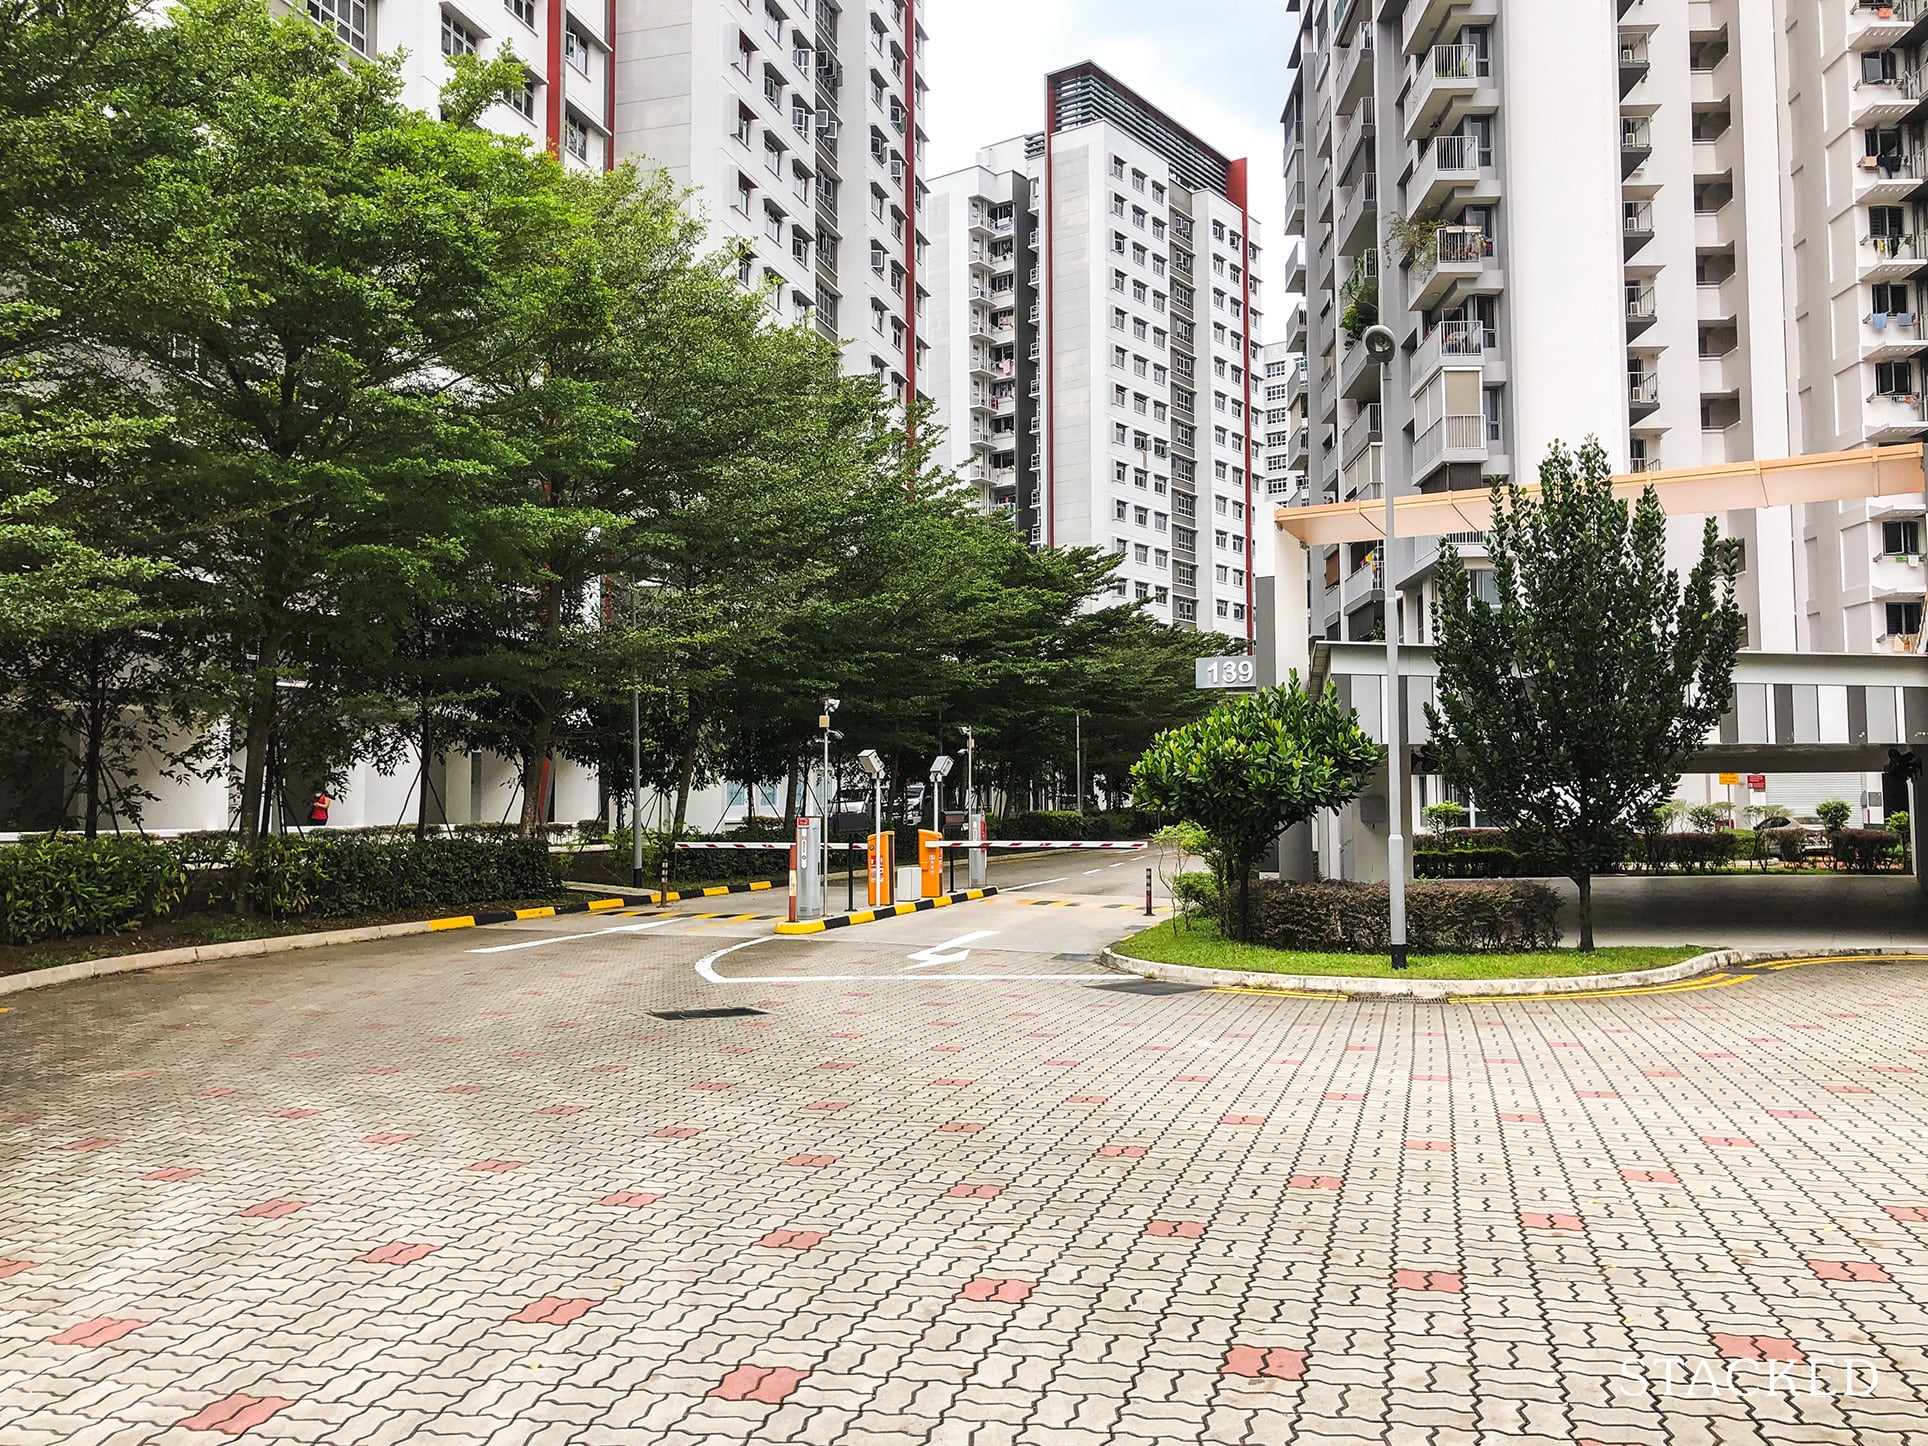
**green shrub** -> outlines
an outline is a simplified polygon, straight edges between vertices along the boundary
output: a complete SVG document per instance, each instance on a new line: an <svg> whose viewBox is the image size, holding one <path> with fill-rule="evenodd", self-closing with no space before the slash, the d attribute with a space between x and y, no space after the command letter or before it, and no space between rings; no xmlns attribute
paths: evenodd
<svg viewBox="0 0 1928 1446"><path fill-rule="evenodd" d="M1740 855L1740 840L1732 829L1708 832L1679 832L1636 835L1630 842L1629 852L1634 861L1651 871L1674 869L1685 872L1702 872L1729 865Z"/></svg>
<svg viewBox="0 0 1928 1446"><path fill-rule="evenodd" d="M1835 861L1856 872L1874 872L1885 866L1889 860L1900 858L1901 842L1897 835L1887 829L1843 829L1833 830L1829 836L1830 854Z"/></svg>
<svg viewBox="0 0 1928 1446"><path fill-rule="evenodd" d="M1560 896L1542 884L1526 882L1414 884L1406 890L1408 944L1414 953L1525 952L1556 947L1560 937L1556 919ZM1252 891L1254 942L1285 950L1325 952L1384 952L1388 945L1388 891L1385 885L1260 883Z"/></svg>
<svg viewBox="0 0 1928 1446"><path fill-rule="evenodd" d="M1833 799L1821 802L1816 805L1816 814L1827 831L1832 833L1844 828L1852 815L1852 805L1845 800Z"/></svg>
<svg viewBox="0 0 1928 1446"><path fill-rule="evenodd" d="M1803 862L1810 831L1796 824L1784 827L1763 829L1758 832L1762 850L1765 854L1791 864Z"/></svg>
<svg viewBox="0 0 1928 1446"><path fill-rule="evenodd" d="M1447 801L1429 805L1422 809L1422 820L1429 831L1435 835L1442 835L1465 826L1469 817L1468 809L1458 803Z"/></svg>
<svg viewBox="0 0 1928 1446"><path fill-rule="evenodd" d="M342 917L401 909L552 896L561 890L560 868L543 840L432 837L388 842L366 837L314 834L266 839L258 846L246 892L253 908L274 916ZM238 886L238 872L231 876L231 887Z"/></svg>
<svg viewBox="0 0 1928 1446"><path fill-rule="evenodd" d="M1178 875L1170 881L1171 893L1186 916L1196 913L1206 913L1217 919L1222 910L1223 892L1215 875L1208 871L1194 871Z"/></svg>
<svg viewBox="0 0 1928 1446"><path fill-rule="evenodd" d="M1687 815L1693 829L1705 833L1713 833L1728 825L1731 815L1731 806L1723 802L1698 804L1689 807Z"/></svg>
<svg viewBox="0 0 1928 1446"><path fill-rule="evenodd" d="M163 917L186 895L186 873L168 848L143 839L117 836L91 840L55 835L34 842L0 847L0 944L27 944L79 934L112 932Z"/></svg>
<svg viewBox="0 0 1928 1446"><path fill-rule="evenodd" d="M1426 879L1496 879L1520 877L1525 871L1525 857L1518 850L1503 844L1473 844L1451 847L1432 847L1422 840L1413 855L1413 871L1416 877Z"/></svg>
<svg viewBox="0 0 1928 1446"><path fill-rule="evenodd" d="M1897 810L1888 815L1885 822L1886 829L1896 835L1900 842L1900 849L1904 861L1909 856L1912 842L1910 814L1905 810Z"/></svg>

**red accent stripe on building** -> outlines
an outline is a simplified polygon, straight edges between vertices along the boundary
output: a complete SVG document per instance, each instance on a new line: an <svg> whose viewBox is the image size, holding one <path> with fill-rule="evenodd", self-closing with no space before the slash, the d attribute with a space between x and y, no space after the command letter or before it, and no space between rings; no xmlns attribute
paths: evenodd
<svg viewBox="0 0 1928 1446"><path fill-rule="evenodd" d="M1053 77L1047 79L1042 217L1045 285L1043 304L1045 367L1044 387L1044 418L1043 475L1034 496L1041 492L1045 546L1055 548L1055 315L1054 266L1054 198L1053 143L1057 128L1056 88Z"/></svg>
<svg viewBox="0 0 1928 1446"><path fill-rule="evenodd" d="M1245 616L1248 644L1255 643L1255 539L1253 485L1253 436L1256 423L1253 410L1253 390L1252 369L1257 348L1252 329L1251 294L1251 257L1250 218L1247 200L1247 160L1242 158L1232 162L1228 170L1227 195L1240 207L1241 233L1242 343L1244 425L1243 432L1245 527Z"/></svg>
<svg viewBox="0 0 1928 1446"><path fill-rule="evenodd" d="M604 145L606 170L613 170L616 160L615 104L616 86L616 45L617 11L616 0L608 0L606 11L605 124L607 132Z"/></svg>
<svg viewBox="0 0 1928 1446"><path fill-rule="evenodd" d="M917 397L918 310L917 299L917 180L917 50L916 45L917 11L915 0L905 0L904 15L906 86L905 104L906 116L905 145L906 162L905 201L907 237L906 242L906 356L907 414L915 408ZM915 421L907 420L907 437L915 438Z"/></svg>
<svg viewBox="0 0 1928 1446"><path fill-rule="evenodd" d="M546 70L545 145L552 155L560 159L563 124L563 99L565 86L563 48L563 34L565 23L565 0L550 0L547 10L548 29Z"/></svg>

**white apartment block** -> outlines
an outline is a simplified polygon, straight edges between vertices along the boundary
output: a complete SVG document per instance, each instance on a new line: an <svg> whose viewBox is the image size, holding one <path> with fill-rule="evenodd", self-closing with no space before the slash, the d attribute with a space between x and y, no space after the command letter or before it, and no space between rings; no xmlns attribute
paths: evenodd
<svg viewBox="0 0 1928 1446"><path fill-rule="evenodd" d="M918 378L930 344L923 336L927 282L921 123L925 94L921 54L926 38L910 0L615 0L615 155L663 167L677 184L691 188L714 245L736 250L739 279L747 286L768 288L773 313L784 323L814 321L825 336L843 343L846 372L874 375L899 402L929 390Z"/></svg>
<svg viewBox="0 0 1928 1446"><path fill-rule="evenodd" d="M1450 0L1309 0L1285 112L1288 233L1304 242L1291 285L1305 294L1303 415L1290 451L1315 504L1417 489L1484 488L1502 474L1532 481L1549 442L1597 435L1620 473L1773 458L1928 437L1927 240L1928 3L1923 0ZM1722 531L1741 550L1749 647L1770 651L1883 651L1919 647L1923 593L1921 499L1816 504L1723 514ZM1390 572L1393 625L1408 642L1425 642L1441 539L1327 549L1313 558L1313 624L1329 638L1367 639L1385 624ZM1401 341L1385 382L1347 333L1376 288L1379 317ZM1671 524L1683 557L1697 542L1695 518ZM1481 538L1450 538L1477 569Z"/></svg>
<svg viewBox="0 0 1928 1446"><path fill-rule="evenodd" d="M362 56L403 54L403 102L434 115L447 74L446 57L462 52L491 57L507 51L521 61L528 75L524 90L509 102L492 107L484 122L505 134L525 135L572 165L603 170L611 162L614 5L603 0L417 0L297 0L308 15Z"/></svg>
<svg viewBox="0 0 1928 1446"><path fill-rule="evenodd" d="M1163 621L1251 638L1257 625L1252 565L1259 462L1259 246L1245 196L1246 162L1226 157L1095 66L1086 63L1047 77L1047 130L991 147L970 167L933 182L934 273L942 289L934 335L943 354L931 376L952 460L1039 547L1107 547L1122 558L1114 588Z"/></svg>

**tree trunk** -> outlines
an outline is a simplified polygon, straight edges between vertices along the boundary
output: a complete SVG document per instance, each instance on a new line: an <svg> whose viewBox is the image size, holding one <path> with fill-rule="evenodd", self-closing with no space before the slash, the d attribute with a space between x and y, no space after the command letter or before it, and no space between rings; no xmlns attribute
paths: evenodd
<svg viewBox="0 0 1928 1446"><path fill-rule="evenodd" d="M238 817L239 843L249 851L259 842L261 816L266 785L269 746L274 730L278 697L279 638L271 634L260 645L243 744L244 756Z"/></svg>
<svg viewBox="0 0 1928 1446"><path fill-rule="evenodd" d="M680 838L686 821L688 800L691 792L700 728L693 709L685 733L678 771L677 794L672 826L672 838Z"/></svg>
<svg viewBox="0 0 1928 1446"><path fill-rule="evenodd" d="M102 678L101 651L99 641L95 640L89 644L88 663L88 709L83 770L85 793L84 818L84 836L89 840L97 838L103 789L103 757L106 709L105 687Z"/></svg>
<svg viewBox="0 0 1928 1446"><path fill-rule="evenodd" d="M1583 952L1591 952L1595 949L1593 922L1593 911L1590 873L1574 878L1579 894L1580 931L1579 949Z"/></svg>
<svg viewBox="0 0 1928 1446"><path fill-rule="evenodd" d="M798 760L793 757L790 764L786 785L784 816L786 828L794 828L798 810L799 766Z"/></svg>
<svg viewBox="0 0 1928 1446"><path fill-rule="evenodd" d="M418 810L415 833L418 842L425 837L428 823L431 755L431 732L430 711L425 701L421 711L419 738L419 755Z"/></svg>
<svg viewBox="0 0 1928 1446"><path fill-rule="evenodd" d="M1252 870L1249 864L1241 868L1239 894L1239 917L1237 933L1238 942L1249 943L1251 938L1249 896Z"/></svg>
<svg viewBox="0 0 1928 1446"><path fill-rule="evenodd" d="M554 722L549 711L545 706L540 712L530 735L523 763L522 800L517 830L522 837L533 837L542 822Z"/></svg>

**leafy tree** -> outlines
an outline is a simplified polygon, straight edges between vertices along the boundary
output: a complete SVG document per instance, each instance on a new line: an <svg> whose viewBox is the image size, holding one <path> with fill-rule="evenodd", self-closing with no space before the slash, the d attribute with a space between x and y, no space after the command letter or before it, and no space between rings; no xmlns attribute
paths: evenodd
<svg viewBox="0 0 1928 1446"><path fill-rule="evenodd" d="M1555 860L1580 891L1581 950L1593 949L1591 876L1620 859L1628 835L1671 796L1687 759L1726 712L1745 620L1733 600L1734 565L1720 556L1715 521L1708 519L1699 560L1684 582L1666 563L1666 519L1651 487L1632 507L1614 495L1606 455L1591 440L1576 457L1555 443L1541 469L1542 490L1534 496L1510 482L1493 490L1493 525L1487 539L1499 601L1491 607L1474 592L1472 576L1452 551L1443 556L1435 621L1438 703L1426 708L1449 782L1474 794L1483 814L1515 832L1525 850Z"/></svg>
<svg viewBox="0 0 1928 1446"><path fill-rule="evenodd" d="M1822 801L1816 805L1816 814L1826 831L1831 834L1838 832L1846 827L1852 815L1852 805L1845 800L1832 799Z"/></svg>
<svg viewBox="0 0 1928 1446"><path fill-rule="evenodd" d="M1211 838L1213 859L1229 912L1232 885L1237 884L1237 912L1227 923L1242 941L1250 937L1249 890L1251 875L1264 849L1292 826L1360 796L1385 751L1362 731L1353 712L1341 704L1335 686L1316 698L1302 690L1295 672L1286 685L1222 702L1200 721L1159 735L1133 771L1134 793L1144 803L1201 826Z"/></svg>
<svg viewBox="0 0 1928 1446"><path fill-rule="evenodd" d="M1452 830L1466 825L1469 815L1465 807L1455 802L1445 801L1429 805L1422 810L1422 820L1427 829L1436 836L1442 836Z"/></svg>

